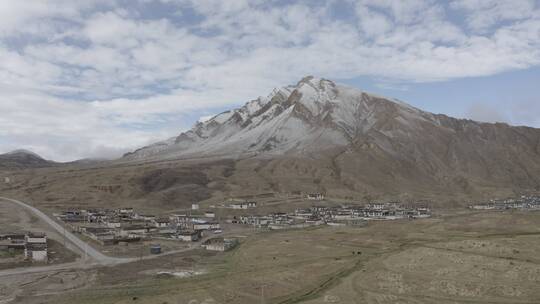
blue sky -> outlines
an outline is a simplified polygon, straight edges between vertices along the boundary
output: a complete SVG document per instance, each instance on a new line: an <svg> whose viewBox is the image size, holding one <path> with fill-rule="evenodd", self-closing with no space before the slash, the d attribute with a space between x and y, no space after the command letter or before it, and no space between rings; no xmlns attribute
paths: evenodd
<svg viewBox="0 0 540 304"><path fill-rule="evenodd" d="M414 83L405 83L386 87L382 86L375 80L369 77L361 77L342 80L341 82L371 92L386 96L397 98L426 111L440 113L459 118L467 118L481 121L496 122L504 122L514 125L522 125L540 127L540 99L538 94L540 90L540 68L534 67L527 69L501 73L491 76L461 78L438 82Z"/></svg>
<svg viewBox="0 0 540 304"><path fill-rule="evenodd" d="M516 125L540 126L540 105L537 85L540 81L540 0L406 0L330 0L326 1L244 0L95 0L80 1L58 0L0 1L0 153L20 148L30 149L48 158L64 161L88 157L116 157L129 150L176 135L189 127L201 117L218 113L270 92L275 87L293 84L306 75L315 75L390 97L395 97L427 111L490 122L501 121Z"/></svg>

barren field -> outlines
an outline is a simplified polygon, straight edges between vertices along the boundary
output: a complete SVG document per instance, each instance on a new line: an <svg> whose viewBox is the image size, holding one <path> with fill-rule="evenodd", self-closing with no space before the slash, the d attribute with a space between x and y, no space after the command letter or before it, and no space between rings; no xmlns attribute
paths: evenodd
<svg viewBox="0 0 540 304"><path fill-rule="evenodd" d="M386 303L540 303L540 262L537 253L540 248L540 213L506 212L466 213L459 215L446 215L425 220L372 222L365 228L334 228L324 227L314 229L256 233L243 239L239 247L228 253L213 253L197 250L159 259L94 270L85 274L92 278L84 288L77 288L70 292L36 298L32 296L19 298L20 303L72 303L72 299L77 298L79 303L154 303L158 304L209 303ZM158 275L161 271L198 274L191 277L181 278L170 275Z"/></svg>
<svg viewBox="0 0 540 304"><path fill-rule="evenodd" d="M540 213L499 213L495 212L450 218L433 225L429 225L429 231L423 235L442 235L447 230L448 241L434 242L425 242L419 233L417 239L403 244L400 249L370 260L362 269L341 280L339 284L323 293L318 298L304 302L309 304L322 303L536 303L540 302L540 261L537 254L540 244Z"/></svg>

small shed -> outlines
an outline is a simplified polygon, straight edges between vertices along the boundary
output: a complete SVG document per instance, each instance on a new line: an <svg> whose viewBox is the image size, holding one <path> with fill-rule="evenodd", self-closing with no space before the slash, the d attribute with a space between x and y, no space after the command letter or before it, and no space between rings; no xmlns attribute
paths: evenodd
<svg viewBox="0 0 540 304"><path fill-rule="evenodd" d="M153 254L160 254L162 253L162 249L160 244L154 244L152 245L151 245L150 249L150 253Z"/></svg>

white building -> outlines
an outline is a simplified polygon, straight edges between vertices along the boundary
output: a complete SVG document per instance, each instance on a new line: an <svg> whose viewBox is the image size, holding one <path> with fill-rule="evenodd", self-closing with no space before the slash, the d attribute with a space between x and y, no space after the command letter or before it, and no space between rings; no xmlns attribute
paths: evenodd
<svg viewBox="0 0 540 304"><path fill-rule="evenodd" d="M241 202L239 203L234 203L230 205L230 208L235 209L243 209L256 208L257 204L256 202Z"/></svg>
<svg viewBox="0 0 540 304"><path fill-rule="evenodd" d="M118 210L118 214L119 213L122 215L133 215L134 213L134 209L130 207L128 208L122 208Z"/></svg>
<svg viewBox="0 0 540 304"><path fill-rule="evenodd" d="M146 221L152 221L156 219L156 216L154 215L138 215L134 218Z"/></svg>
<svg viewBox="0 0 540 304"><path fill-rule="evenodd" d="M194 223L193 225L193 229L196 230L208 230L219 229L221 228L219 223L215 222L208 222L204 223Z"/></svg>
<svg viewBox="0 0 540 304"><path fill-rule="evenodd" d="M24 250L25 258L37 262L46 262L48 258L47 238L45 234L28 233L25 237L25 252Z"/></svg>
<svg viewBox="0 0 540 304"><path fill-rule="evenodd" d="M165 228L169 226L171 224L169 219L160 218L162 219L153 220L155 227L160 228Z"/></svg>
<svg viewBox="0 0 540 304"><path fill-rule="evenodd" d="M493 204L487 204L485 205L477 205L469 206L470 209L481 210L488 210L495 209L495 205Z"/></svg>
<svg viewBox="0 0 540 304"><path fill-rule="evenodd" d="M210 251L218 251L222 252L227 251L233 248L238 244L238 240L236 239L218 238L214 238L208 240L202 244L202 247Z"/></svg>
<svg viewBox="0 0 540 304"><path fill-rule="evenodd" d="M311 193L307 195L307 199L310 200L324 200L324 198L325 198L323 194L319 193Z"/></svg>
<svg viewBox="0 0 540 304"><path fill-rule="evenodd" d="M111 220L106 223L106 226L110 228L120 228L122 225L121 221L117 220Z"/></svg>
<svg viewBox="0 0 540 304"><path fill-rule="evenodd" d="M200 231L182 231L176 235L176 238L182 241L191 242L192 242L196 241L200 239L201 235Z"/></svg>

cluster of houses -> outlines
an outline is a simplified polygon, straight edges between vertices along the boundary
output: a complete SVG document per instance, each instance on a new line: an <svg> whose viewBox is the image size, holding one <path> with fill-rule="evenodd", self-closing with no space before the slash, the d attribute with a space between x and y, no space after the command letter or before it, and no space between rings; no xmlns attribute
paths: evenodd
<svg viewBox="0 0 540 304"><path fill-rule="evenodd" d="M78 232L104 245L111 245L123 242L136 242L145 239L172 239L189 242L197 241L202 238L205 233L221 233L221 225L216 221L214 212L204 212L199 215L177 214L171 214L165 217L159 217L154 215L138 213L132 208L122 208L113 210L105 209L71 210L56 215L57 218L70 226L71 230Z"/></svg>
<svg viewBox="0 0 540 304"><path fill-rule="evenodd" d="M25 259L34 262L48 262L48 251L47 238L46 234L42 233L28 233L20 234L6 234L0 235L0 250L8 251L13 252L24 252Z"/></svg>
<svg viewBox="0 0 540 304"><path fill-rule="evenodd" d="M199 210L199 204L193 204L191 210L185 213L176 213L163 217L135 212L134 208L70 210L54 215L73 231L78 232L104 245L134 242L142 240L157 240L162 239L177 240L187 242L196 242L213 235L222 233L222 226L216 218L215 212ZM365 226L368 220L379 220L410 219L429 217L431 213L428 207L408 207L400 203L373 203L362 206L356 205L344 205L339 207L317 206L305 209L298 209L290 213L273 213L265 215L231 215L226 218L226 223L246 225L259 228L279 229L302 228L319 225L342 226ZM203 242L202 246L210 250L224 251L235 246L235 241L231 239L215 238ZM253 201L231 201L218 206L223 208L243 210L257 208L257 203ZM315 193L311 195L311 199L316 200L324 199L323 195Z"/></svg>
<svg viewBox="0 0 540 304"><path fill-rule="evenodd" d="M424 218L432 216L429 208L425 206L421 207L409 207L405 206L400 203L375 203L362 206L348 205L337 207L317 206L305 209L298 209L291 213L273 213L262 216L253 215L239 216L235 216L227 221L231 223L248 225L259 228L279 229L302 228L310 226L324 225L337 226L362 226L366 225L368 220L385 220L408 219Z"/></svg>
<svg viewBox="0 0 540 304"><path fill-rule="evenodd" d="M540 196L522 196L519 198L503 199L495 200L491 200L487 202L483 203L475 204L469 206L470 209L477 210L508 210L512 209L525 210L540 210Z"/></svg>

